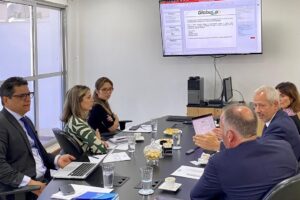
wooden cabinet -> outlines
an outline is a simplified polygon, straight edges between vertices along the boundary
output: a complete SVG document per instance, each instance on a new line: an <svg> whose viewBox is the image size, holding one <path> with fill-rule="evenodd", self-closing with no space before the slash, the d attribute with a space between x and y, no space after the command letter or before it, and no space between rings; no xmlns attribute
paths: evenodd
<svg viewBox="0 0 300 200"><path fill-rule="evenodd" d="M197 117L198 116L212 113L214 117L220 117L220 116L222 112L222 108L203 107L187 107L187 116L193 117Z"/></svg>

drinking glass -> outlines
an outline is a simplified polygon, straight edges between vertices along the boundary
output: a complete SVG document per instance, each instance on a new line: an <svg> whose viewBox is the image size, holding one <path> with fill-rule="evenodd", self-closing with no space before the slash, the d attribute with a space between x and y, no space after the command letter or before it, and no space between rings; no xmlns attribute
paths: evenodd
<svg viewBox="0 0 300 200"><path fill-rule="evenodd" d="M173 141L173 145L172 149L177 150L177 149L181 149L180 141L181 139L181 133L179 132L177 133L173 133L172 137Z"/></svg>
<svg viewBox="0 0 300 200"><path fill-rule="evenodd" d="M135 135L129 135L127 136L128 142L128 152L135 152L135 150L136 140Z"/></svg>
<svg viewBox="0 0 300 200"><path fill-rule="evenodd" d="M149 166L147 166L145 167L140 168L141 172L141 179L142 185L142 189L138 190L139 194L145 195L149 195L155 192L153 191L155 190L151 189L152 184L153 168Z"/></svg>
<svg viewBox="0 0 300 200"><path fill-rule="evenodd" d="M151 124L152 132L157 132L158 122L158 120L157 119L153 119L152 121L151 119Z"/></svg>
<svg viewBox="0 0 300 200"><path fill-rule="evenodd" d="M103 180L103 187L106 188L113 188L114 171L114 167L113 163L104 163L102 164Z"/></svg>

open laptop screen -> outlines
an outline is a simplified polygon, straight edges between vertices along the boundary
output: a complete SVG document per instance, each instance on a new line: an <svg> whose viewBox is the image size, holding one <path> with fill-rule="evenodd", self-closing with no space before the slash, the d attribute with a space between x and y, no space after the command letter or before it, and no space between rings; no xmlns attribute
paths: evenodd
<svg viewBox="0 0 300 200"><path fill-rule="evenodd" d="M204 134L212 130L216 127L215 124L212 114L206 114L208 115L204 115L193 118L192 119L193 126L196 134Z"/></svg>

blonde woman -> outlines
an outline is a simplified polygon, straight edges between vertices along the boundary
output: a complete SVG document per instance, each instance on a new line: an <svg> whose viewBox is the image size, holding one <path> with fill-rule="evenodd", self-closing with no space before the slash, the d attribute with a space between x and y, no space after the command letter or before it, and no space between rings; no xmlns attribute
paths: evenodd
<svg viewBox="0 0 300 200"><path fill-rule="evenodd" d="M65 123L64 131L75 139L84 151L93 154L102 154L106 153L107 149L107 144L103 141L101 139L99 131L91 128L86 121L88 114L92 107L94 102L91 93L90 89L86 86L80 85L76 85L67 92L65 101L61 120Z"/></svg>

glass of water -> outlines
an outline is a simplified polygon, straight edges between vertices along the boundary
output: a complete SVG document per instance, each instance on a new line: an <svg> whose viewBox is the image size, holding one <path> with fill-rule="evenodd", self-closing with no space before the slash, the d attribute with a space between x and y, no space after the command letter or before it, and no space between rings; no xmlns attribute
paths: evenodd
<svg viewBox="0 0 300 200"><path fill-rule="evenodd" d="M152 132L157 132L158 124L158 120L157 119L153 119L152 121L151 119L151 124Z"/></svg>
<svg viewBox="0 0 300 200"><path fill-rule="evenodd" d="M135 135L129 135L127 136L128 142L128 152L135 152L135 150L136 140Z"/></svg>
<svg viewBox="0 0 300 200"><path fill-rule="evenodd" d="M142 189L138 190L139 194L145 195L149 195L155 192L154 191L151 187L152 185L153 168L149 166L144 167L140 168L141 171Z"/></svg>
<svg viewBox="0 0 300 200"><path fill-rule="evenodd" d="M172 137L173 141L173 145L172 149L177 150L177 149L181 149L180 141L181 139L181 133L179 132L177 133L173 133Z"/></svg>
<svg viewBox="0 0 300 200"><path fill-rule="evenodd" d="M103 163L102 165L103 181L103 187L106 188L113 188L114 171L114 167L113 163Z"/></svg>

